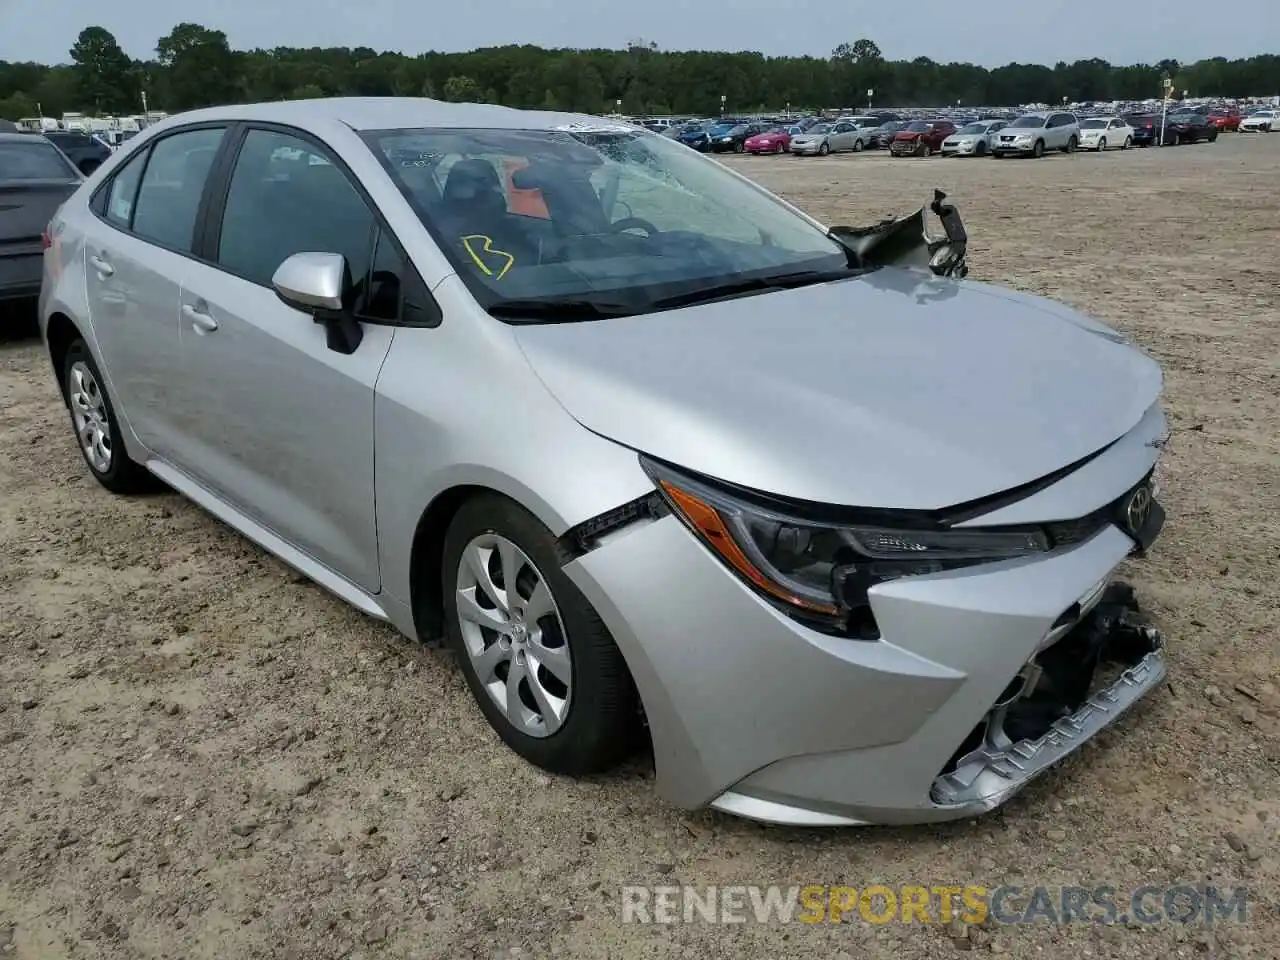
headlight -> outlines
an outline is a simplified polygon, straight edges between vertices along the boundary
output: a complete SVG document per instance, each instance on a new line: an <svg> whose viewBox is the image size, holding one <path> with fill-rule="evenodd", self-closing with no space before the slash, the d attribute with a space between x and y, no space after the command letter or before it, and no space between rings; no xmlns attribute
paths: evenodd
<svg viewBox="0 0 1280 960"><path fill-rule="evenodd" d="M901 578L1040 553L1051 548L1046 532L1036 527L972 529L930 528L927 523L899 524L883 512L862 522L828 522L795 515L783 506L773 507L685 475L666 465L641 457L641 462L675 514L738 575L785 610L828 628L848 629L858 621L870 621L868 590L877 584Z"/></svg>

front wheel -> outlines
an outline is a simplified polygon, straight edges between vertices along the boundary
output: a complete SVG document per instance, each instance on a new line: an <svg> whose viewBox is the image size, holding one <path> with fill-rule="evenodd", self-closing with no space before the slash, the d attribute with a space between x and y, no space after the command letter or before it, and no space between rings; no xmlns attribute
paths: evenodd
<svg viewBox="0 0 1280 960"><path fill-rule="evenodd" d="M985 142L979 141L975 149L975 155L979 157L985 156L987 152L987 148Z"/></svg>
<svg viewBox="0 0 1280 960"><path fill-rule="evenodd" d="M1097 152L1102 153L1107 149L1107 143L1106 138L1101 138L1098 143Z"/></svg>
<svg viewBox="0 0 1280 960"><path fill-rule="evenodd" d="M818 155L823 156L827 156L830 152L830 148L828 143L824 141L820 146L818 150Z"/></svg>
<svg viewBox="0 0 1280 960"><path fill-rule="evenodd" d="M1033 147L1032 154L1033 158L1039 159L1044 155L1044 142L1041 140L1037 140Z"/></svg>
<svg viewBox="0 0 1280 960"><path fill-rule="evenodd" d="M787 148L783 143L780 142L775 145L774 152L776 154L781 154L785 153Z"/></svg>
<svg viewBox="0 0 1280 960"><path fill-rule="evenodd" d="M1127 136L1122 146L1121 150L1128 150L1132 145L1132 136Z"/></svg>
<svg viewBox="0 0 1280 960"><path fill-rule="evenodd" d="M637 697L624 661L599 615L561 568L571 558L543 523L514 502L494 493L466 501L450 524L444 543L443 570L447 635L468 684L485 717L506 744L527 761L550 772L577 776L609 769L626 756L635 744Z"/></svg>

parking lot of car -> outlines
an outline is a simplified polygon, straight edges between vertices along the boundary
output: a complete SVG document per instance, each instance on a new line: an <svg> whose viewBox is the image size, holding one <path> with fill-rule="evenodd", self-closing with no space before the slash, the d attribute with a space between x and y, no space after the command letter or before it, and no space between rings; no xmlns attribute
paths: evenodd
<svg viewBox="0 0 1280 960"><path fill-rule="evenodd" d="M830 223L862 223L918 207L941 185L965 215L972 283L990 279L1066 301L1128 333L1165 366L1172 436L1162 464L1169 520L1157 551L1131 573L1170 643L1170 680L1115 729L994 816L940 827L827 832L768 829L711 813L683 814L655 799L647 763L582 783L544 776L506 749L481 717L458 671L441 652L418 650L312 585L175 494L123 501L98 488L84 469L41 344L9 328L0 347L0 821L0 932L29 956L334 957L364 956L859 957L938 958L971 948L1038 957L1273 956L1280 866L1280 657L1275 640L1280 598L1280 263L1280 138L1227 136L1212 144L1000 163L932 158L902 163L883 150L813 158L729 156L719 158ZM1081 883L1119 888L1204 882L1253 890L1247 922L1204 929L1165 925L984 926L845 923L815 925L621 925L620 884L1023 885Z"/></svg>

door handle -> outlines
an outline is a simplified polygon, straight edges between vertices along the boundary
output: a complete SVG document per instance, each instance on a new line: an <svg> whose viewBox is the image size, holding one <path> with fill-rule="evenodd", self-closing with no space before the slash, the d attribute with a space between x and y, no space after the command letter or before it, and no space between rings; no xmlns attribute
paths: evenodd
<svg viewBox="0 0 1280 960"><path fill-rule="evenodd" d="M90 263L98 273L104 277L110 277L115 273L114 268L109 262L102 258L92 254L89 258Z"/></svg>
<svg viewBox="0 0 1280 960"><path fill-rule="evenodd" d="M214 332L218 329L218 322L209 314L198 310L192 306L188 304L182 306L181 311L184 317L191 322L196 331L200 333Z"/></svg>

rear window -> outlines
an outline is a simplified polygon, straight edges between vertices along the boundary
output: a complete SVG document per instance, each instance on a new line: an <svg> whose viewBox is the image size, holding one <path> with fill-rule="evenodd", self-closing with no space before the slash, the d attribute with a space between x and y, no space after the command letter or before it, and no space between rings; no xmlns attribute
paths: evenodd
<svg viewBox="0 0 1280 960"><path fill-rule="evenodd" d="M25 143L11 142L0 142L0 181L57 179L64 180L75 178L73 172L56 148L47 143L36 141Z"/></svg>

